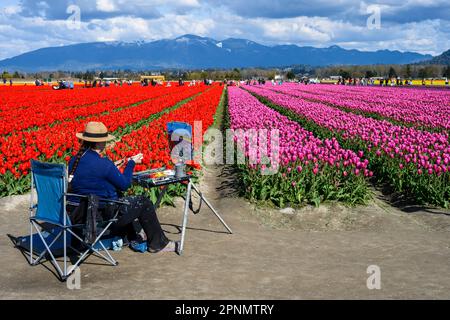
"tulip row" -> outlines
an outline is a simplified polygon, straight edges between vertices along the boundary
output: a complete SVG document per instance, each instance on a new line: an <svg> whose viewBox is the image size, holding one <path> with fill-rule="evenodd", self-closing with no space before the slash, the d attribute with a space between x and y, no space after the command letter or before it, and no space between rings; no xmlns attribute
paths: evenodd
<svg viewBox="0 0 450 320"><path fill-rule="evenodd" d="M154 98L173 92L180 89L172 89L164 87L126 87L122 88L116 87L104 88L68 90L42 92L38 91L39 95L36 97L28 97L27 103L33 107L28 108L21 104L13 108L9 108L8 112L1 116L0 135L10 134L33 127L37 128L60 121L72 120L76 118L89 116L105 112ZM55 99L54 92L65 92L63 96L61 94L58 99ZM10 99L20 94L20 93L15 94L9 94Z"/></svg>
<svg viewBox="0 0 450 320"><path fill-rule="evenodd" d="M214 85L211 89L198 96L174 110L163 115L159 118L140 128L122 137L121 141L116 143L112 149L107 152L108 156L115 161L142 152L144 156L142 164L136 166L135 171L164 166L172 168L172 164L169 152L169 138L167 134L167 124L173 121L189 123L194 129L194 121L201 121L202 127L202 135L214 123L214 116L222 94L223 86Z"/></svg>
<svg viewBox="0 0 450 320"><path fill-rule="evenodd" d="M281 110L291 117L321 136L336 137L343 146L356 150L364 150L370 164L369 168L374 171L374 175L380 181L389 183L395 191L413 197L418 203L426 203L446 207L450 207L450 148L449 137L447 133L433 133L395 125L389 122L377 120L350 113L322 104L308 101L289 95L277 93L267 89L248 86L246 88L261 97L268 99L267 103L276 109Z"/></svg>
<svg viewBox="0 0 450 320"><path fill-rule="evenodd" d="M286 203L295 204L301 204L307 202L317 204L326 200L336 200L353 204L366 202L369 193L365 177L371 176L372 172L367 169L368 161L363 159L363 152L356 153L341 147L335 138L321 140L295 122L264 105L246 91L235 87L229 87L228 111L230 118L230 126L232 130L244 129L238 132L236 140L245 139L245 146L237 144L243 149L247 158L259 159L261 154L251 154L257 152L261 142L260 137L240 137L245 134L245 130L257 129L279 130L279 149L276 151L272 145L268 145L268 156L273 162L267 165L274 171L276 164L271 152L279 152L279 169L268 175L261 175L260 170L266 170L266 164L259 162L241 166L242 177L245 188L245 193L250 199L271 201L282 208Z"/></svg>
<svg viewBox="0 0 450 320"><path fill-rule="evenodd" d="M337 106L352 111L356 111L368 115L373 115L394 120L401 123L408 124L433 131L450 129L450 93L445 90L436 90L432 91L426 90L390 88L380 92L379 88L367 87L353 87L325 85L317 86L301 86L293 84L284 84L286 85L276 87L274 90L312 101L329 104L333 106Z"/></svg>

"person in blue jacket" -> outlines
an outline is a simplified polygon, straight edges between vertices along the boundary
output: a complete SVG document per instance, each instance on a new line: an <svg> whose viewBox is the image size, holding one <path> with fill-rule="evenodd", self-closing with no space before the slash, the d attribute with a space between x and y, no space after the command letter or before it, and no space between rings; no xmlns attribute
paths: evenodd
<svg viewBox="0 0 450 320"><path fill-rule="evenodd" d="M140 239L133 226L133 222L137 219L145 232L148 251L154 253L164 251L173 252L177 250L178 243L169 240L165 235L158 220L153 204L146 196L121 197L121 193L125 191L131 186L133 170L136 164L141 163L143 156L139 154L129 159L122 175L115 163L101 155L106 146L106 142L113 140L114 136L110 135L105 125L100 122L90 122L86 125L85 132L75 134L82 142L80 150L69 162L69 179L72 193L83 195L96 195L101 198L115 200L125 200L131 205L121 205L118 221L112 225L111 229L115 234L128 237L128 240L141 242L145 239ZM74 197L71 201L80 201Z"/></svg>

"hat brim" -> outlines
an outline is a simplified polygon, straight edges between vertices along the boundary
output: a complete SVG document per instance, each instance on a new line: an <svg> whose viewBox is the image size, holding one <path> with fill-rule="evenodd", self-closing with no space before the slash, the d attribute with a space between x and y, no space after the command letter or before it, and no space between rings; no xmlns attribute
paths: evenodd
<svg viewBox="0 0 450 320"><path fill-rule="evenodd" d="M83 136L83 133L76 133L76 137L81 140L91 142L106 142L111 141L116 139L116 137L112 135L108 134L108 136L99 138L87 137Z"/></svg>

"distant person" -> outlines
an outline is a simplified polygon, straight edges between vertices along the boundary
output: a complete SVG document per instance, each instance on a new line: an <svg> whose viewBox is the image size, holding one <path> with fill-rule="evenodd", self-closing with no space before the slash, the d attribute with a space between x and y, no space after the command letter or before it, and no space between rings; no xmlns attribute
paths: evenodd
<svg viewBox="0 0 450 320"><path fill-rule="evenodd" d="M3 78L3 83L5 86L7 82L6 78Z"/></svg>
<svg viewBox="0 0 450 320"><path fill-rule="evenodd" d="M11 79L9 81L11 87L13 84L13 80Z"/></svg>
<svg viewBox="0 0 450 320"><path fill-rule="evenodd" d="M445 85L448 86L449 86L449 82L448 78L445 78Z"/></svg>
<svg viewBox="0 0 450 320"><path fill-rule="evenodd" d="M67 88L67 87L64 81L61 80L57 82L59 84L56 86L51 87L55 90L62 90Z"/></svg>

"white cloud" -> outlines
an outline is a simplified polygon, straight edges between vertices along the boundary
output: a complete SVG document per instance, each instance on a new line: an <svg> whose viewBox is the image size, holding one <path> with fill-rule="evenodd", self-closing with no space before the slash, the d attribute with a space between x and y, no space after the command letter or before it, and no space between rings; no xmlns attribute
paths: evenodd
<svg viewBox="0 0 450 320"><path fill-rule="evenodd" d="M112 12L117 11L117 7L115 5L114 1L110 0L97 0L96 2L96 6L97 10L104 12Z"/></svg>
<svg viewBox="0 0 450 320"><path fill-rule="evenodd" d="M284 3L290 9L302 9L297 4L277 1L246 2L248 7L254 10L262 8L260 16L250 17L231 9L232 5L242 7L237 1L217 2L210 0L136 0L132 1L118 0L77 0L76 4L80 5L82 20L80 30L70 30L66 24L66 5L74 0L54 0L40 1L22 0L22 5L9 2L7 6L0 9L0 40L2 44L0 51L0 59L15 56L24 52L43 47L84 42L118 40L122 41L151 40L176 37L188 33L211 37L220 40L230 37L246 38L264 44L275 44L284 43L324 47L336 44L344 47L365 50L386 49L438 54L450 48L450 18L439 17L409 21L405 15L405 11L420 17L428 15L433 17L437 3L443 6L444 13L448 6L442 1L406 0L400 3L394 0L374 1L382 6L382 21L381 30L369 30L366 26L366 17L360 13L371 1L357 2L346 0L338 1L328 7L325 1L313 2L308 10L313 13L290 17L270 17L270 4L278 14L285 12ZM313 9L325 13L327 8L331 11L328 17L315 15ZM344 7L355 8L358 18L352 18L355 14L349 9L345 12ZM398 23L392 20L397 15Z"/></svg>

